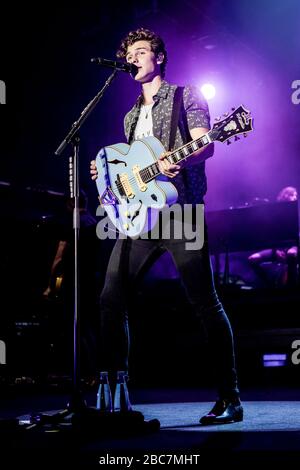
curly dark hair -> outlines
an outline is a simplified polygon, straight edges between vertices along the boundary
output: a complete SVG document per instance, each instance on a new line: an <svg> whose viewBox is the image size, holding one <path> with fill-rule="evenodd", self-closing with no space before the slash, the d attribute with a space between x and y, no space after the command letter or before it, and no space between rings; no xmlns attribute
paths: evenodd
<svg viewBox="0 0 300 470"><path fill-rule="evenodd" d="M137 30L129 32L127 36L123 39L117 52L116 57L124 59L126 56L128 46L130 46L136 42L142 40L149 41L152 50L157 57L160 52L164 55L164 60L160 66L162 78L165 76L165 72L167 61L167 52L163 40L157 35L153 31L143 28L138 28Z"/></svg>

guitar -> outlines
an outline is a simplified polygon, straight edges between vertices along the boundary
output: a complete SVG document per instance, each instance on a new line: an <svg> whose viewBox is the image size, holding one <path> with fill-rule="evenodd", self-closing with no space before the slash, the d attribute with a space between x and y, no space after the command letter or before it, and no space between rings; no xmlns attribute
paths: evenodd
<svg viewBox="0 0 300 470"><path fill-rule="evenodd" d="M98 175L96 182L101 206L104 207L109 218L118 231L127 236L134 238L152 229L157 221L159 212L164 206L174 204L178 196L176 188L165 176L161 174L157 162L160 156L165 150L161 142L156 137L147 137L136 141L130 145L122 143L105 147L100 150L96 157L96 164ZM170 153L166 158L170 163L175 164L189 158L196 151L207 146L216 141L231 143L229 139L239 140L238 134L244 135L253 130L251 113L241 105L230 113L226 113L224 119L216 122L211 130L199 138L191 141Z"/></svg>

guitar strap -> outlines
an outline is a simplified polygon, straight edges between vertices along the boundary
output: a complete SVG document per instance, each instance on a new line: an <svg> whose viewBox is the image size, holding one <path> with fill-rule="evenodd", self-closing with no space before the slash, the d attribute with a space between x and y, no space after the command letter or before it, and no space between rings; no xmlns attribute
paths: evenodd
<svg viewBox="0 0 300 470"><path fill-rule="evenodd" d="M179 124L179 118L182 105L183 97L183 93L184 87L177 87L174 94L173 105L173 107L171 119L171 124L169 140L169 151L173 150L175 142L177 128Z"/></svg>
<svg viewBox="0 0 300 470"><path fill-rule="evenodd" d="M178 86L175 91L174 95L173 106L171 121L171 125L169 141L169 151L173 150L174 148L176 136L177 127L179 127L180 133L184 144L191 140L187 120L186 113L183 104L183 97L184 87L180 87ZM184 182L186 182L187 175L185 169L182 169L181 172Z"/></svg>

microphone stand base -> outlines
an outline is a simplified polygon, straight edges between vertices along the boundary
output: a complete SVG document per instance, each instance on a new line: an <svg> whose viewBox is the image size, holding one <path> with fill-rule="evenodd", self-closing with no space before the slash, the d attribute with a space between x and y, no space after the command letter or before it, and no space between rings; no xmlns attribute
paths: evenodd
<svg viewBox="0 0 300 470"><path fill-rule="evenodd" d="M73 412L68 409L62 410L54 413L50 412L40 413L30 415L30 419L24 427L24 421L22 427L28 430L43 431L48 431L53 430L67 432L71 430L77 434L92 435L102 437L124 437L149 434L159 432L160 428L160 423L158 419L145 420L144 415L139 411L120 411L114 412L102 411L92 407L83 408Z"/></svg>

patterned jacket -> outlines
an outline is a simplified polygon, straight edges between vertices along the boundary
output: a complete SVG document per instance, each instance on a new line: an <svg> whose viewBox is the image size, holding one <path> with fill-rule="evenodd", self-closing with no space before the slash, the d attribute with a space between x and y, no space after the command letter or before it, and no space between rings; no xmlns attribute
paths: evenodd
<svg viewBox="0 0 300 470"><path fill-rule="evenodd" d="M153 135L158 138L167 150L169 147L169 143L171 123L174 95L177 85L171 85L164 80L156 95L153 97L154 103L152 110L153 128ZM207 189L205 170L205 162L183 169L172 181L178 190L179 197L177 202L181 204L191 204L202 203ZM199 127L210 128L210 117L207 103L194 86L185 86L183 96L183 102L189 129ZM126 115L124 121L124 127L125 133L128 143L132 143L134 136L134 132L138 121L140 109L142 102L142 95L140 95L132 109ZM186 134L182 137L181 133L178 126L175 141L175 148L179 147L183 144L191 140L191 136Z"/></svg>

